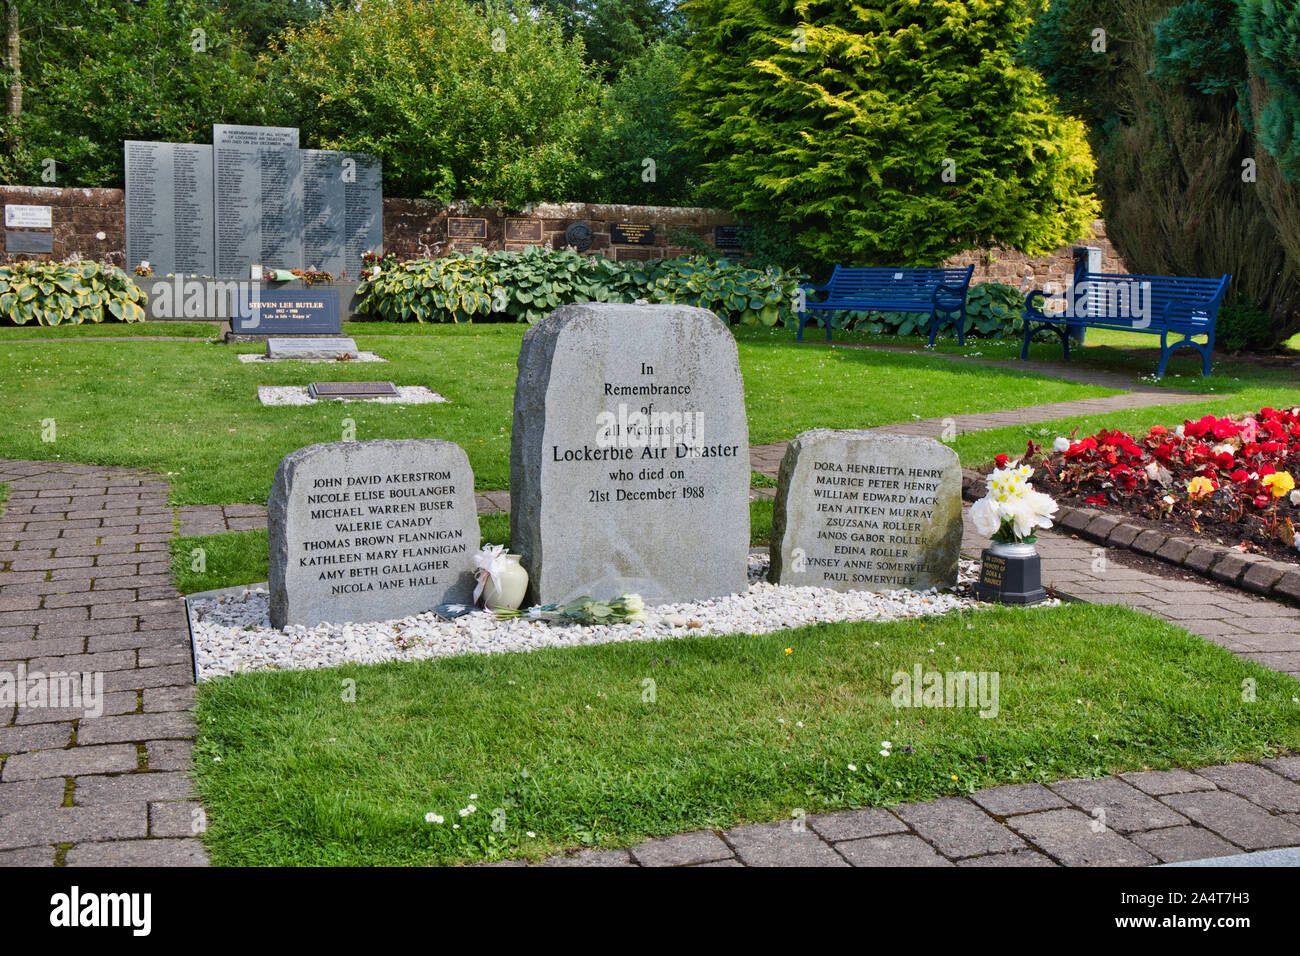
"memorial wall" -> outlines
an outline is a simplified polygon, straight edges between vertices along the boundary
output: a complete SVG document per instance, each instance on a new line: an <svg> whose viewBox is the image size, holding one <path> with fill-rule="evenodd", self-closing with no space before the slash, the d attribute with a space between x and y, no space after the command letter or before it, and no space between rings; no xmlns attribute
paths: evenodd
<svg viewBox="0 0 1300 956"><path fill-rule="evenodd" d="M366 154L299 149L297 128L213 125L213 145L126 141L125 146L126 198L126 261L131 267L147 261L154 274L250 278L252 268L327 271L335 276L360 274L364 252L383 248L382 165L378 158Z"/></svg>

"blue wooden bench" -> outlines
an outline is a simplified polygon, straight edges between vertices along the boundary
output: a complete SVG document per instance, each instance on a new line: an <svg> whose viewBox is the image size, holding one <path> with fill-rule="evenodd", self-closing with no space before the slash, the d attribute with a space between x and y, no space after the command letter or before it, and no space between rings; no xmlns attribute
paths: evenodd
<svg viewBox="0 0 1300 956"><path fill-rule="evenodd" d="M1091 273L1080 267L1075 270L1072 287L1064 293L1050 295L1044 290L1033 290L1026 295L1021 359L1027 359L1030 340L1039 332L1047 329L1060 337L1065 359L1069 359L1069 337L1080 329L1092 328L1160 334L1161 352L1156 375L1162 378L1171 352L1186 345L1197 350L1202 356L1204 376L1209 376L1217 313L1231 279L1230 273L1217 278L1199 278ZM1061 313L1045 313L1042 307L1048 297L1065 299L1067 308ZM1191 340L1200 334L1208 337L1203 345ZM1170 344L1169 336L1183 336Z"/></svg>
<svg viewBox="0 0 1300 956"><path fill-rule="evenodd" d="M806 298L805 309L801 312L796 340L802 342L804 327L813 312L822 312L827 342L831 341L832 327L828 313L838 311L917 312L930 314L929 345L934 344L939 325L952 319L956 322L960 344L964 345L964 326L966 314L966 297L973 271L973 264L963 268L866 268L835 266L831 278L825 286L801 285ZM826 292L826 298L813 302L811 293Z"/></svg>

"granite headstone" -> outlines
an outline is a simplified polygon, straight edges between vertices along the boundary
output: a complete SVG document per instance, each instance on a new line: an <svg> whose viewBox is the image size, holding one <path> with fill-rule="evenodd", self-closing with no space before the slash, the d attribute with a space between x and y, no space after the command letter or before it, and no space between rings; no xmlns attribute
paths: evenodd
<svg viewBox="0 0 1300 956"><path fill-rule="evenodd" d="M161 142L126 141L124 145L126 180L126 255L129 268L148 261L155 275L215 275L213 152L212 146Z"/></svg>
<svg viewBox="0 0 1300 956"><path fill-rule="evenodd" d="M511 544L530 573L530 597L539 603L562 602L584 594L600 600L633 591L652 604L705 599L744 591L747 585L749 457L743 389L734 336L712 312L689 306L584 303L563 306L525 332L518 363L511 454Z"/></svg>
<svg viewBox="0 0 1300 956"><path fill-rule="evenodd" d="M366 251L379 251L383 245L381 163L377 157L359 153L305 149L301 151L304 201L303 258L306 268L329 272L337 278L346 272L350 276L358 276L363 267L362 256Z"/></svg>
<svg viewBox="0 0 1300 956"><path fill-rule="evenodd" d="M479 546L479 529L472 472L465 451L452 442L424 439L326 443L304 447L284 457L276 473L268 504L270 613L273 626L389 620L420 613L442 603L469 603L474 588L473 557Z"/></svg>
<svg viewBox="0 0 1300 956"><path fill-rule="evenodd" d="M772 531L770 580L778 584L875 591L955 586L962 533L961 472L958 457L952 449L931 438L860 431L818 429L802 433L789 443L779 474Z"/></svg>

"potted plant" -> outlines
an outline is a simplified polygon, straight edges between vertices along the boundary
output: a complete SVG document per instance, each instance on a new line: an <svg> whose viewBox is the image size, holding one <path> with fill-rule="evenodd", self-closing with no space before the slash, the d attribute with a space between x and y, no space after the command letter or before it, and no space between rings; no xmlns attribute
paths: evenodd
<svg viewBox="0 0 1300 956"><path fill-rule="evenodd" d="M1043 600L1047 595L1041 584L1041 560L1034 546L1039 528L1049 528L1059 505L1049 496L1033 490L1028 480L1034 475L1031 467L1007 461L1006 456L999 456L996 469L987 477L987 494L971 506L971 520L978 532L993 539L991 545L983 551L979 578L975 586L976 596L981 600L1012 604L1029 604Z"/></svg>

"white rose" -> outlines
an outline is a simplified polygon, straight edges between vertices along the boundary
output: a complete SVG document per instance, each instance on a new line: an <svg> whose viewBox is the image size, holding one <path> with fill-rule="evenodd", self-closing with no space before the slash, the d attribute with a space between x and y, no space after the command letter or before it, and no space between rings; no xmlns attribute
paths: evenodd
<svg viewBox="0 0 1300 956"><path fill-rule="evenodd" d="M1013 530L1017 539L1022 539L1034 533L1039 521L1039 517L1028 497L1024 497L1007 504L1006 509L1013 522Z"/></svg>
<svg viewBox="0 0 1300 956"><path fill-rule="evenodd" d="M1072 443L1066 438L1062 436L1058 436L1053 443L1053 449L1057 452L1064 452L1068 450Z"/></svg>
<svg viewBox="0 0 1300 956"><path fill-rule="evenodd" d="M1289 496L1292 505L1300 507L1300 489L1292 491Z"/></svg>
<svg viewBox="0 0 1300 956"><path fill-rule="evenodd" d="M1000 529L1002 519L997 505L990 497L985 497L978 500L971 506L970 515L973 524L978 533L986 537L991 537Z"/></svg>

